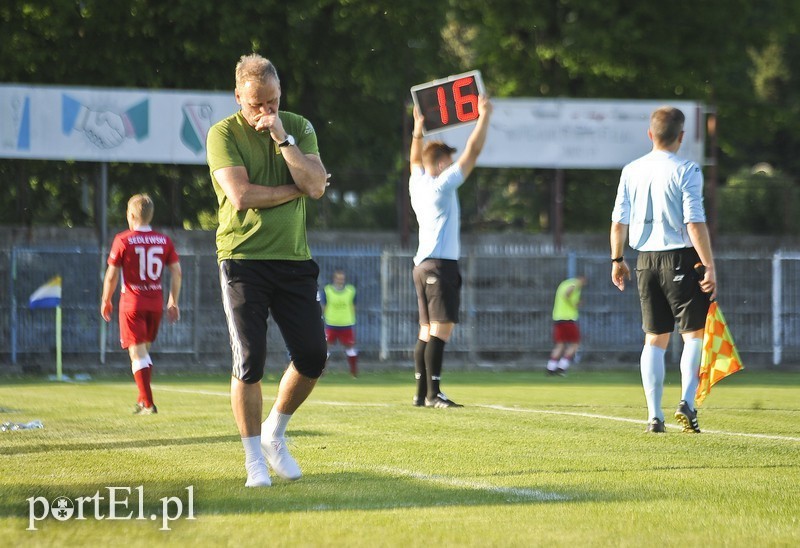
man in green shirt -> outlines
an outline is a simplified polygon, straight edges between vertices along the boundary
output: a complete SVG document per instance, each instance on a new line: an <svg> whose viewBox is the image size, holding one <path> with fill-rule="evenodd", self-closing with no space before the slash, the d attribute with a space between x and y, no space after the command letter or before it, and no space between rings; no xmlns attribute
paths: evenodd
<svg viewBox="0 0 800 548"><path fill-rule="evenodd" d="M564 376L575 357L580 343L580 333L578 325L578 310L581 299L581 292L586 283L586 276L578 276L580 277L567 279L560 283L555 294L553 313L553 337L555 345L551 352L547 367L547 374Z"/></svg>
<svg viewBox="0 0 800 548"><path fill-rule="evenodd" d="M207 159L219 208L218 215L219 225L216 238L222 296L232 351L231 405L245 450L246 486L258 487L271 485L267 463L280 478L295 480L302 476L299 467L287 450L284 436L289 419L312 391L325 366L327 348L317 293L318 266L311 258L306 235L305 198L320 199L327 185L327 175L319 155L315 131L309 121L299 115L279 110L281 94L279 77L273 64L258 54L243 56L237 63L235 97L242 110L212 126L207 137ZM267 353L266 342L267 322L270 312L282 332L291 360L280 382L276 401L262 426L262 392L261 385Z"/></svg>

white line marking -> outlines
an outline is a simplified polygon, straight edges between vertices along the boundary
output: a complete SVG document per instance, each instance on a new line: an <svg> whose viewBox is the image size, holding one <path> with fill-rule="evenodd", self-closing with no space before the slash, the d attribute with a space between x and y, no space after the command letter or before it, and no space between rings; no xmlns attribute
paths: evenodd
<svg viewBox="0 0 800 548"><path fill-rule="evenodd" d="M548 414L567 416L573 416L639 424L646 425L645 421L627 418L610 416L590 413L584 413L564 411L543 410L520 408L497 405L475 405L478 407L503 411L523 413ZM708 430L702 429L702 433L714 434L776 440L787 441L800 441L800 437L751 433L734 432L715 430ZM679 429L682 427L668 424L667 423L666 427Z"/></svg>
<svg viewBox="0 0 800 548"><path fill-rule="evenodd" d="M473 407L491 409L502 411L520 413L547 414L551 415L568 416L606 420L636 424L645 425L647 421L590 413L534 409L511 407L501 405L477 404ZM701 433L783 441L800 442L800 437L754 433L749 433L702 429ZM346 407L390 407L396 404L357 402L344 402L309 400L305 404L315 404ZM230 394L226 392L216 392L204 390L196 390L173 388L159 385L157 390L173 392L217 396L229 398ZM667 428L681 429L680 426L666 424ZM271 400L275 398L264 398Z"/></svg>
<svg viewBox="0 0 800 548"><path fill-rule="evenodd" d="M537 489L510 487L499 486L488 483L471 480L464 480L447 476L433 475L398 468L381 466L377 467L372 467L343 463L335 463L336 466L341 466L353 469L376 471L396 476L404 477L426 482L434 483L454 487L458 487L501 494L505 494L528 500L543 501L553 501L570 500L567 496Z"/></svg>

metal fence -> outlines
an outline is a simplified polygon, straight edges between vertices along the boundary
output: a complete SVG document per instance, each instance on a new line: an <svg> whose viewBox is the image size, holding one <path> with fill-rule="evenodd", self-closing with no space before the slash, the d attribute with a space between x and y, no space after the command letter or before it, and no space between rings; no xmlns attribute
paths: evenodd
<svg viewBox="0 0 800 548"><path fill-rule="evenodd" d="M642 341L638 295L634 282L621 294L610 282L610 266L606 254L554 253L550 250L520 246L512 248L477 246L464 248L460 264L463 277L461 323L448 346L448 353L458 353L470 363L513 361L538 365L551 346L551 314L555 287L566 277L582 273L590 280L583 293L580 321L584 356L609 356L639 352ZM62 275L63 354L92 363L103 362L108 352L120 353L117 319L105 326L98 313L106 256L93 247L35 248L16 247L0 255L0 365L35 361L55 351L55 316L52 311L28 309L28 296L55 274ZM719 301L745 360L779 363L800 359L800 254L778 253L763 257L718 256ZM412 252L376 246L328 246L311 249L320 267L320 286L328 283L335 269L342 268L357 289L358 346L363 355L386 361L409 360L418 329L415 291L411 280ZM194 359L229 359L228 335L221 304L217 264L214 254L182 254L183 283L180 323L163 322L154 352L182 354ZM278 329L272 324L268 332L269 353L286 355Z"/></svg>

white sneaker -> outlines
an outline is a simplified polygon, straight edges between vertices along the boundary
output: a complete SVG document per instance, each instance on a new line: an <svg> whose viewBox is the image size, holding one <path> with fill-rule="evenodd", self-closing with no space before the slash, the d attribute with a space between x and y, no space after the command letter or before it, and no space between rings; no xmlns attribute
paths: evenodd
<svg viewBox="0 0 800 548"><path fill-rule="evenodd" d="M266 462L264 458L259 458L259 459L249 464L245 465L247 472L247 480L244 487L267 487L271 486L271 482Z"/></svg>
<svg viewBox="0 0 800 548"><path fill-rule="evenodd" d="M282 478L288 480L298 480L302 475L301 471L297 463L290 454L286 445L285 439L274 439L270 440L262 438L262 448L270 466L277 475Z"/></svg>

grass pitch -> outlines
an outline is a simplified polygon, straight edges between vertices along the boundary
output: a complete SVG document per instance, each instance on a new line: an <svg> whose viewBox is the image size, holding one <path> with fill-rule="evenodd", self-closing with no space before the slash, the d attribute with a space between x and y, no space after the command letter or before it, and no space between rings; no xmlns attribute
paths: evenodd
<svg viewBox="0 0 800 548"><path fill-rule="evenodd" d="M629 546L787 546L800 544L800 374L745 371L717 384L698 415L703 435L682 434L670 416L679 398L679 379L669 374L664 400L669 432L660 435L644 434L646 414L638 373L573 372L568 378L546 378L540 373L449 373L442 386L464 409L421 409L410 406L414 380L411 373L364 374L357 380L336 372L326 375L290 424L290 447L305 476L292 484L274 477L271 488L244 488L243 451L230 413L228 377L155 377L154 390L159 415L131 416L136 387L130 379L103 379L77 385L26 379L0 379L0 423L42 420L44 429L0 433L0 537L3 545L122 545L407 546L418 545L469 546L598 545ZM85 502L83 520L46 518L31 525L29 498L42 497L33 512L42 515L45 499L93 497L104 497ZM115 517L131 514L131 519L109 520L108 487L117 487ZM264 380L267 409L278 382L274 375ZM177 498L183 505L181 517L164 522L177 514Z"/></svg>

